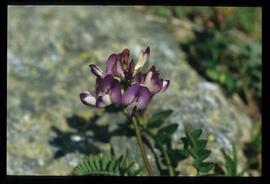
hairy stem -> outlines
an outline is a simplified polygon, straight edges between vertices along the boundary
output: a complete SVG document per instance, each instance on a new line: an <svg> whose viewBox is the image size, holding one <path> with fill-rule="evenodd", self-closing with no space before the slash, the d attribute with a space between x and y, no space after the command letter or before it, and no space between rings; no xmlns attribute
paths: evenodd
<svg viewBox="0 0 270 184"><path fill-rule="evenodd" d="M144 128L143 130L151 137L152 137L158 146L161 152L165 159L167 165L168 171L170 176L174 176L175 175L171 161L169 157L169 156L165 150L164 146L162 144L154 134L147 129Z"/></svg>
<svg viewBox="0 0 270 184"><path fill-rule="evenodd" d="M138 123L136 117L133 117L132 120L134 127L138 143L143 159L145 167L147 171L149 176L153 176L153 174L152 170L150 166L149 160L148 160L144 146L142 140L140 130L138 126Z"/></svg>

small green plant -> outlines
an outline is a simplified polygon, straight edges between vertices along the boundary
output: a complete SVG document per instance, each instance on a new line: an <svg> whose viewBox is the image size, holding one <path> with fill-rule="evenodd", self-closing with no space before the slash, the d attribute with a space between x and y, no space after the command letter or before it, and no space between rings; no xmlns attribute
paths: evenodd
<svg viewBox="0 0 270 184"><path fill-rule="evenodd" d="M170 25L172 18L185 19L187 18L201 27L202 31L194 31L195 37L186 39L186 43L181 42L181 46L187 54L189 63L204 77L208 80L215 82L221 85L229 96L236 93L239 95L247 106L250 113L255 120L260 119L261 107L261 96L262 76L261 71L262 67L261 56L262 51L261 42L261 8L257 7L194 7L172 6L153 6L144 10L150 12L157 16L167 19L166 24ZM175 25L176 32L179 28Z"/></svg>
<svg viewBox="0 0 270 184"><path fill-rule="evenodd" d="M161 158L163 163L167 166L167 170L164 172L160 167L160 171L161 175L164 174L169 174L170 176L174 176L175 174L174 166L171 160L171 159L168 154L168 147L170 147L171 139L171 137L176 130L177 130L178 124L174 123L161 128L159 127L162 126L165 121L173 111L171 110L164 110L166 111L161 111L152 115L144 126L141 125L142 131L148 135L149 137L153 139L155 143L155 147L161 152Z"/></svg>
<svg viewBox="0 0 270 184"><path fill-rule="evenodd" d="M232 156L231 156L227 154L223 151L223 154L225 158L225 166L226 170L225 174L228 176L235 176L239 175L237 173L237 154L236 149L234 144L233 147Z"/></svg>
<svg viewBox="0 0 270 184"><path fill-rule="evenodd" d="M194 160L193 165L197 170L197 175L199 175L201 173L206 173L213 168L214 168L215 164L211 162L205 162L204 160L208 158L210 155L211 151L205 148L207 144L207 140L205 139L199 139L202 134L202 129L198 129L192 130L190 126L187 126L185 130L186 136L181 138L184 144L184 149L192 156Z"/></svg>
<svg viewBox="0 0 270 184"><path fill-rule="evenodd" d="M154 141L154 147L160 151L160 159L156 159L156 163L160 172L160 176L177 176L181 174L177 169L178 164L182 161L190 157L193 157L193 165L197 172L197 176L242 176L247 168L245 168L240 172L237 171L237 160L236 147L233 145L232 155L228 155L225 151L222 151L225 161L224 166L213 162L205 161L211 155L211 151L207 147L208 140L201 137L203 133L203 129L192 129L191 125L187 124L185 128L185 136L181 137L179 144L184 146L181 148L173 149L171 145L172 140L172 136L177 130L178 124L174 123L164 126L166 119L174 112L171 110L166 110L155 113L149 117L141 117L140 123L138 124L143 134ZM145 176L147 175L144 168L138 168L138 163L130 160L129 152L127 152L123 155L116 157L113 151L92 155L86 156L73 171L73 175L89 175L112 176ZM164 167L161 167L162 163Z"/></svg>
<svg viewBox="0 0 270 184"><path fill-rule="evenodd" d="M199 139L203 131L202 129L198 129L192 130L191 126L189 125L185 128L185 132L186 136L181 138L181 140L184 146L183 149L172 149L171 144L171 138L173 134L177 131L178 124L174 123L160 128L163 124L168 116L174 111L170 110L164 110L166 111L161 111L152 115L144 126L141 125L143 132L153 139L155 143L155 147L161 152L161 160L163 164L167 166L167 170L160 170L161 175L167 175L174 176L179 174L176 168L179 162L191 156L194 158L193 166L197 169L198 176L201 173L207 173L210 169L214 168L215 164L211 162L203 162L210 156L211 150L206 149L207 141L206 139Z"/></svg>
<svg viewBox="0 0 270 184"><path fill-rule="evenodd" d="M249 108L250 112L254 117L258 117L260 113L261 99L261 86L262 82L261 71L262 67L261 58L261 45L256 42L248 43L250 42L241 42L238 40L227 31L217 31L214 29L206 29L201 32L195 32L195 37L194 39L181 44L181 46L188 56L188 60L193 67L203 76L207 79L219 83L225 90L225 91L229 96L237 92Z"/></svg>
<svg viewBox="0 0 270 184"><path fill-rule="evenodd" d="M215 175L215 173L209 174L210 170L213 169L216 164L205 160L210 156L211 151L206 149L207 139L199 139L204 131L201 129L192 130L191 124L185 127L185 137L181 138L183 145L182 149L172 147L172 135L178 130L178 123L170 123L165 125L166 120L173 112L173 110L165 110L155 113L149 117L145 111L151 100L157 93L166 91L171 81L160 79L160 72L153 66L145 73L141 70L150 54L150 48L148 47L142 51L136 64L133 60L129 61L129 50L125 49L119 54L111 54L106 63L106 71L93 64L90 65L90 69L96 77L96 84L95 92L88 90L82 92L79 96L81 101L86 105L98 108L102 108L106 111L112 112L116 112L120 111L126 115L128 122L128 126L132 123L134 132L136 136L139 150L140 150L144 165L144 170L136 167L136 163L129 160L128 153L117 157L113 153L102 153L95 155L89 155L74 169L73 174L78 175L126 176L138 176L145 175L152 176L155 174L152 169L150 163L147 153L144 147L145 142L143 138L147 137L153 139L147 145L156 156L151 142L154 142L154 147L160 151L160 160L155 156L155 160L161 175L165 175L175 176L180 174L177 168L179 162L191 156L193 159L193 166L196 168L198 177L202 173L210 175ZM226 159L227 175L236 175L236 170L235 166L237 162L235 159L231 159L225 155ZM142 137L142 133L147 136ZM164 167L161 167L162 163Z"/></svg>
<svg viewBox="0 0 270 184"><path fill-rule="evenodd" d="M74 175L87 175L108 176L140 176L144 175L143 169L139 169L135 167L136 162L131 162L128 157L130 155L127 153L118 157L117 158L114 154L108 153L99 153L101 154L94 155L90 155L86 157L80 162L78 166L76 166L73 172Z"/></svg>

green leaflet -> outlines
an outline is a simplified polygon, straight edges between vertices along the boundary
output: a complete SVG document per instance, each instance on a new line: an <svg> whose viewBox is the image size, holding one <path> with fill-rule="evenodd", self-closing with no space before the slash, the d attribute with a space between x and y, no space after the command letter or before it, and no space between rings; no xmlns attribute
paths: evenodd
<svg viewBox="0 0 270 184"><path fill-rule="evenodd" d="M194 165L196 168L197 169L201 172L204 173L206 173L215 166L215 164L211 162L194 162Z"/></svg>
<svg viewBox="0 0 270 184"><path fill-rule="evenodd" d="M163 143L167 142L168 139L170 139L171 135L177 130L178 124L171 124L167 126L162 128L158 131L156 136L162 144Z"/></svg>
<svg viewBox="0 0 270 184"><path fill-rule="evenodd" d="M202 139L198 140L196 142L196 147L199 149L204 149L206 147L207 141L208 140Z"/></svg>
<svg viewBox="0 0 270 184"><path fill-rule="evenodd" d="M166 110L158 112L153 115L152 116L148 121L147 126L147 128L156 128L162 125L162 124L166 118L170 116L173 111L171 110Z"/></svg>
<svg viewBox="0 0 270 184"><path fill-rule="evenodd" d="M182 137L181 140L183 141L184 145L184 150L185 150L192 156L194 160L193 165L197 170L198 174L201 173L206 173L213 168L214 168L215 164L211 162L204 162L204 160L208 158L210 156L211 152L211 151L206 149L207 141L206 139L199 139L202 134L202 129L198 129L192 130L191 125L187 125L187 126L185 129L186 137Z"/></svg>
<svg viewBox="0 0 270 184"><path fill-rule="evenodd" d="M202 129L195 129L197 130L193 130L191 133L192 137L196 140L200 137L202 133Z"/></svg>
<svg viewBox="0 0 270 184"><path fill-rule="evenodd" d="M225 158L225 162L226 174L228 176L237 176L237 155L235 145L233 145L233 151L232 158L223 151L223 154Z"/></svg>
<svg viewBox="0 0 270 184"><path fill-rule="evenodd" d="M202 161L209 157L209 156L211 152L210 150L202 149L203 150L199 150L197 154L198 154L198 158L197 159L198 161Z"/></svg>
<svg viewBox="0 0 270 184"><path fill-rule="evenodd" d="M73 173L75 175L90 175L111 176L139 176L144 174L142 169L138 169L134 167L135 162L130 162L132 161L127 160L127 155L121 155L118 157L112 155L108 153L102 154L104 153L99 153L101 154L94 155L90 155L88 156L84 159L74 168Z"/></svg>

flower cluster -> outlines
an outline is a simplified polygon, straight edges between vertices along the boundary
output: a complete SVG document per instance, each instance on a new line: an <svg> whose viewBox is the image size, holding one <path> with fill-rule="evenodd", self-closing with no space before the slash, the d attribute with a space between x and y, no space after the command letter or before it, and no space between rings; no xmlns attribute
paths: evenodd
<svg viewBox="0 0 270 184"><path fill-rule="evenodd" d="M165 91L168 87L170 82L169 80L164 80L159 78L160 73L153 65L145 74L141 70L148 58L150 53L150 48L148 47L143 51L141 52L136 65L132 58L129 62L129 49L124 49L120 54L111 54L107 60L105 72L100 68L93 64L89 65L92 72L96 77L96 86L95 92L91 91L85 91L80 94L80 98L83 103L87 105L94 106L100 108L105 107L111 105L123 105L126 109L129 114L131 114L136 110L142 110L146 108L150 102L151 99L156 93Z"/></svg>

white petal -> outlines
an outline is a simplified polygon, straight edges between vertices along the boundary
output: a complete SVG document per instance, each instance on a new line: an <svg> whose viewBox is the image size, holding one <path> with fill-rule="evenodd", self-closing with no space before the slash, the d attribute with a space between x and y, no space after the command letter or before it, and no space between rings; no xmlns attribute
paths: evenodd
<svg viewBox="0 0 270 184"><path fill-rule="evenodd" d="M80 94L80 98L82 102L88 105L95 105L96 101L96 99L89 91L85 91Z"/></svg>
<svg viewBox="0 0 270 184"><path fill-rule="evenodd" d="M149 46L144 52L143 49L140 53L139 58L135 66L134 73L137 73L144 65L149 56L150 50Z"/></svg>
<svg viewBox="0 0 270 184"><path fill-rule="evenodd" d="M163 89L168 83L168 81L164 80L162 86Z"/></svg>
<svg viewBox="0 0 270 184"><path fill-rule="evenodd" d="M96 98L95 97L88 95L90 96L88 96L82 100L84 101L84 102L90 105L95 105L96 103Z"/></svg>
<svg viewBox="0 0 270 184"><path fill-rule="evenodd" d="M162 87L161 91L159 92L161 92L165 91L168 87L169 85L169 81L167 80L163 80Z"/></svg>
<svg viewBox="0 0 270 184"><path fill-rule="evenodd" d="M150 86L152 77L153 76L153 72L151 71L149 71L146 76L144 84L147 86Z"/></svg>
<svg viewBox="0 0 270 184"><path fill-rule="evenodd" d="M102 100L106 105L110 105L112 103L111 100L110 95L106 94L107 95L102 96Z"/></svg>

